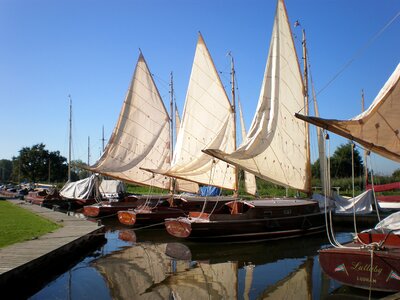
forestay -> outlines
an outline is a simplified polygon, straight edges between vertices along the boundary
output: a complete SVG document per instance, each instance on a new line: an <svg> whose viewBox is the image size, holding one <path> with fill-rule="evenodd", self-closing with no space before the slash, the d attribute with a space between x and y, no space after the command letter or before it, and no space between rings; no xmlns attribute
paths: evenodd
<svg viewBox="0 0 400 300"><path fill-rule="evenodd" d="M210 148L206 152L216 157L243 168L261 178L277 184L294 188L298 190L309 191L310 185L308 147L308 134L307 125L294 117L294 113L302 111L305 106L304 86L284 2L280 0L277 7L267 62L257 109L247 136L241 146L233 153Z"/></svg>

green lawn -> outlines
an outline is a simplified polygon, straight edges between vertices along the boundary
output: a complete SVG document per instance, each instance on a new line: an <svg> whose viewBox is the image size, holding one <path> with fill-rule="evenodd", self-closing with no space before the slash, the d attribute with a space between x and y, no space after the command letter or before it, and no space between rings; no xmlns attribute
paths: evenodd
<svg viewBox="0 0 400 300"><path fill-rule="evenodd" d="M8 202L8 201L0 201L0 248L19 242L32 239L53 231L61 226L54 223L18 206Z"/></svg>

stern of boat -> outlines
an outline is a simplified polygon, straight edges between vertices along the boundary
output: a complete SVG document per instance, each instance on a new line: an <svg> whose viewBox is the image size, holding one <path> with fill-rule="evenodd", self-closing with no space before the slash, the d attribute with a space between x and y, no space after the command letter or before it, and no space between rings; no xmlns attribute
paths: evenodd
<svg viewBox="0 0 400 300"><path fill-rule="evenodd" d="M165 226L168 233L173 236L180 238L186 238L190 236L192 230L191 225L191 223L185 218L176 218L172 219L165 219Z"/></svg>
<svg viewBox="0 0 400 300"><path fill-rule="evenodd" d="M118 218L119 222L125 225L133 226L136 222L136 213L132 210L128 210L126 211L118 211Z"/></svg>

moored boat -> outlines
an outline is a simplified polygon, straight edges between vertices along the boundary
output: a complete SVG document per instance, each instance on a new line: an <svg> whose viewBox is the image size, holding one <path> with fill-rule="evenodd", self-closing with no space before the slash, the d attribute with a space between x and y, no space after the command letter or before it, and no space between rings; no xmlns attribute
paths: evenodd
<svg viewBox="0 0 400 300"><path fill-rule="evenodd" d="M202 241L209 241L260 240L269 240L286 238L318 233L325 230L324 217L321 213L318 205L315 201L296 199L269 199L267 200L241 201L231 201L212 213L191 212L188 218L165 219L165 225L168 232L175 237L186 238Z"/></svg>
<svg viewBox="0 0 400 300"><path fill-rule="evenodd" d="M399 213L395 213L383 220L373 229L366 231L357 234L353 241L344 244L339 247L333 247L324 249L319 251L319 260L322 270L331 278L343 284L359 288L378 291L395 292L400 291L400 236L392 229L386 229L381 225L397 219L397 223L394 227L399 229Z"/></svg>
<svg viewBox="0 0 400 300"><path fill-rule="evenodd" d="M234 197L224 197L220 196L214 197L186 196L175 196L171 201L160 205L155 205L147 204L130 210L118 211L118 218L121 224L131 226L149 225L151 224L164 225L164 221L169 218L174 218L186 216L190 211L202 212L206 214L219 209L227 203L233 201Z"/></svg>
<svg viewBox="0 0 400 300"><path fill-rule="evenodd" d="M25 197L24 195L24 200L32 204L34 204L49 208L51 208L55 205L61 206L66 203L66 201L62 199L62 198L57 190L55 189L47 190L49 189L35 189L37 190L29 191L28 193Z"/></svg>
<svg viewBox="0 0 400 300"><path fill-rule="evenodd" d="M83 214L88 217L102 217L116 214L120 211L125 211L131 209L133 209L145 204L147 202L154 206L160 203L168 202L171 197L170 195L128 195L124 197L122 201L102 201L98 203L92 205L88 205L83 207Z"/></svg>
<svg viewBox="0 0 400 300"><path fill-rule="evenodd" d="M330 277L344 284L369 290L384 291L400 291L400 238L396 230L400 229L400 215L397 211L381 221L370 231L358 233L354 223L356 237L353 241L342 245L335 240L333 232L328 236L333 247L321 250L319 256L321 268ZM400 112L400 63L396 68L367 110L354 118L347 120L324 119L304 116L296 114L299 118L359 143L367 149L395 161L400 162L400 144L396 142L398 138L398 130L400 123L398 116ZM384 190L389 186L377 186L378 190ZM391 186L396 187L397 183Z"/></svg>
<svg viewBox="0 0 400 300"><path fill-rule="evenodd" d="M278 0L269 52L258 104L251 126L241 145L235 150L222 149L218 144L209 143L202 152L251 173L264 180L303 192L311 195L311 176L308 126L296 120L293 113L304 110L307 105L306 82L301 73L284 2L284 0ZM218 211L216 210L208 214L190 211L189 217L166 220L165 224L169 233L177 237L204 240L222 241L245 240L262 240L286 238L318 233L324 230L324 215L317 202L311 199L272 199L248 201L231 201ZM222 139L225 132L221 129L217 140Z"/></svg>

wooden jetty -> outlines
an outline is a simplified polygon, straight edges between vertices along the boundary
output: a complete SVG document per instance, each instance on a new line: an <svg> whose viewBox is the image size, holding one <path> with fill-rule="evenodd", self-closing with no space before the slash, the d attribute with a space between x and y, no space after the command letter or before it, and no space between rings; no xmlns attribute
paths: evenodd
<svg viewBox="0 0 400 300"><path fill-rule="evenodd" d="M62 227L53 232L46 234L35 239L14 244L0 249L0 288L3 296L7 295L13 298L23 298L31 295L40 290L41 287L67 270L71 265L75 264L91 251L95 250L101 244L105 243L104 228L96 223L81 219L59 212L35 205L28 204L19 200L7 200L13 203L29 210L36 214L62 225Z"/></svg>

